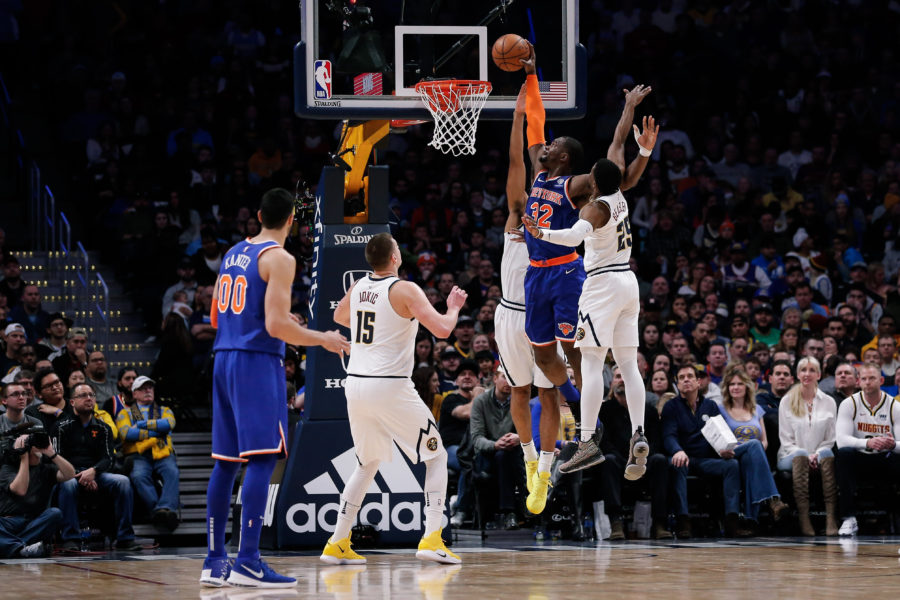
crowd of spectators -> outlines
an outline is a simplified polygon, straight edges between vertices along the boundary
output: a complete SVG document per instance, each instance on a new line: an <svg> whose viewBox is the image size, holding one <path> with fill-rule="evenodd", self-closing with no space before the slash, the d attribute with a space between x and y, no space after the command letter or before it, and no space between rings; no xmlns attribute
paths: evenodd
<svg viewBox="0 0 900 600"><path fill-rule="evenodd" d="M36 557L48 555L56 538L64 551L84 550L95 529L102 530L112 513L114 524L105 532L118 549L131 550L141 548L131 524L134 513L145 516L164 532L176 529L180 521L179 478L170 432L176 427L172 410L154 403L155 381L129 368L121 369L116 380L107 375L107 363L103 352L90 350L86 332L58 312L48 316L46 326L36 345L27 343L25 325L10 322L2 332L6 360L0 393L0 557ZM44 349L40 359L35 349Z"/></svg>
<svg viewBox="0 0 900 600"><path fill-rule="evenodd" d="M750 381L768 440L759 439L772 467L797 453L776 456L779 420L802 357L813 357L819 366L818 389L839 402L856 390L859 363L878 363L887 394L896 394L900 256L900 81L893 42L900 19L895 3L812 0L782 2L626 0L581 4L580 29L588 54L588 116L577 122L551 122L552 134L577 136L589 157L603 155L619 115L620 90L638 82L654 87L641 109L656 116L662 129L642 182L628 194L635 237L632 265L641 285L641 362L651 398L663 405L674 393L685 399L685 365L700 366L697 397L727 406L729 367L739 363ZM294 189L299 180L314 182L336 142L334 123L297 119L292 115L291 48L300 36L295 3L278 0L232 2L212 12L204 2L120 3L125 18L114 22L106 3L69 3L45 12L26 2L18 17L22 60L10 69L14 94L26 79L45 93L35 105L50 117L67 197L76 198L85 239L102 251L143 312L149 334L157 338L161 352L152 376L166 396L203 397L214 333L208 319L214 277L226 247L260 229L254 215L259 197L272 186ZM480 123L476 158L452 160L427 147L429 125L392 137L378 161L391 167L390 225L404 253L402 275L421 284L438 308L454 284L470 294L467 310L449 344L424 337L417 343L418 382L451 447L461 442L479 385L498 393L485 352L495 353L492 314L502 294L498 275L505 215L506 123ZM59 353L52 367L63 381L83 363L91 389L106 379L93 369L78 335L60 335L64 320L41 312L12 255L4 254L0 317L16 316L21 329L7 327L2 369L27 360L21 348ZM286 246L298 259L292 308L302 315L311 278L312 238L303 226ZM304 351L294 348L293 384L303 384ZM672 458L681 451L670 434L653 446ZM36 387L48 407L70 411L68 402ZM747 395L733 402L742 417L754 407ZM441 19L452 23L456 3L445 2ZM752 516L754 502L736 511ZM809 456L828 457L805 444Z"/></svg>

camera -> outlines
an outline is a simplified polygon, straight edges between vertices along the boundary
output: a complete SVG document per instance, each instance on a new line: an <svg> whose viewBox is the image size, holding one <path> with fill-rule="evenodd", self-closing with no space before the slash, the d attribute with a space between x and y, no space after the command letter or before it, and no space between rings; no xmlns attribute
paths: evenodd
<svg viewBox="0 0 900 600"><path fill-rule="evenodd" d="M30 422L26 422L7 431L0 433L0 457L5 461L17 460L23 454L29 452L32 448L45 449L50 445L50 437L43 425ZM14 448L15 440L22 435L28 435L23 448Z"/></svg>

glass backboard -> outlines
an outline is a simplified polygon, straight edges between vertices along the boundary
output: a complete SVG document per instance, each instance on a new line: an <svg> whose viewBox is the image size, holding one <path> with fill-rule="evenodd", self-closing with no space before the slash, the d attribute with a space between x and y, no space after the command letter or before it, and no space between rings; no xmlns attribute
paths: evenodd
<svg viewBox="0 0 900 600"><path fill-rule="evenodd" d="M419 80L449 78L490 81L493 89L483 110L481 119L510 119L517 92L524 81L524 71L503 72L491 60L491 48L497 37L514 32L535 44L538 60L538 74L548 119L578 119L586 111L586 51L579 42L578 0L345 0L301 0L302 38L295 48L295 111L300 117L343 120L390 119L430 119L413 87Z"/></svg>

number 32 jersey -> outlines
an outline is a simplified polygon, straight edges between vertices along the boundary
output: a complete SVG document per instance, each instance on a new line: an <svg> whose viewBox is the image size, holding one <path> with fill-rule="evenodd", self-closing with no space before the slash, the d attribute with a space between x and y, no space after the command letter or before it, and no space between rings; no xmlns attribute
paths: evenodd
<svg viewBox="0 0 900 600"><path fill-rule="evenodd" d="M351 349L347 374L364 377L409 377L413 371L414 361L415 341L419 325L416 319L402 317L396 313L389 299L389 293L392 286L401 279L394 277L378 277L370 274L356 282L350 293L350 311Z"/></svg>
<svg viewBox="0 0 900 600"><path fill-rule="evenodd" d="M270 335L266 330L265 317L265 301L267 282L260 277L258 259L264 252L281 247L276 241L266 241L255 243L247 239L236 244L225 254L219 272L213 309L218 311L218 327L213 350L237 350L273 354L283 357L285 350L284 342Z"/></svg>
<svg viewBox="0 0 900 600"><path fill-rule="evenodd" d="M572 176L566 175L551 178L547 178L547 171L540 171L534 180L531 191L526 203L525 212L535 220L539 228L548 228L552 230L570 229L579 219L579 210L571 200L568 191L568 182ZM525 237L530 261L546 261L572 254L573 248L546 242L533 237L526 231Z"/></svg>
<svg viewBox="0 0 900 600"><path fill-rule="evenodd" d="M584 240L585 247L584 266L588 275L599 269L606 271L613 267L623 270L628 269L631 256L632 240L627 201L620 190L613 195L594 198L592 202L602 202L610 209L610 218L606 225L590 233Z"/></svg>

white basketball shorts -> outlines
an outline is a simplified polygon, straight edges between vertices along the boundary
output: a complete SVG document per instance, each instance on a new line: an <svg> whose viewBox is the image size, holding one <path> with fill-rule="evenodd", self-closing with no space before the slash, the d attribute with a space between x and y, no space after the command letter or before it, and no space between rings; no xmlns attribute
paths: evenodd
<svg viewBox="0 0 900 600"><path fill-rule="evenodd" d="M494 320L495 326L495 340L498 347L500 358L500 365L510 385L516 387L534 384L540 388L549 389L554 387L534 362L533 348L525 332L525 314L524 306L509 304L507 300L502 300L495 310Z"/></svg>
<svg viewBox="0 0 900 600"><path fill-rule="evenodd" d="M639 290L636 276L630 271L601 272L586 278L579 302L579 315L575 347L639 347L638 324L640 305Z"/></svg>
<svg viewBox="0 0 900 600"><path fill-rule="evenodd" d="M362 377L348 374L345 387L349 422L356 453L361 465L376 461L390 462L392 458L392 445L394 441L413 463L427 460L444 452L444 447L432 414L418 394L409 378Z"/></svg>

